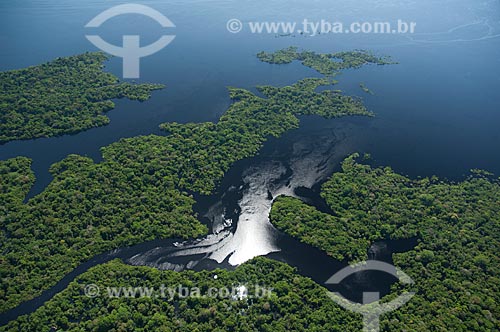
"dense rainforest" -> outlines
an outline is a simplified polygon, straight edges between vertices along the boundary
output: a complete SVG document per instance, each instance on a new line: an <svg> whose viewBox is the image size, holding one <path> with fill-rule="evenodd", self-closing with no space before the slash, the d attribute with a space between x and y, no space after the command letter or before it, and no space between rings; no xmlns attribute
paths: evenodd
<svg viewBox="0 0 500 332"><path fill-rule="evenodd" d="M42 193L23 202L35 179L29 158L19 157L0 162L0 278L0 310L4 311L40 294L80 263L103 251L158 238L192 238L205 234L207 229L193 212L193 193L207 195L213 193L222 177L235 161L255 155L269 136L277 137L299 125L298 115L318 115L328 118L350 115L372 116L361 101L334 90L317 91L317 87L335 84L331 79L307 78L286 87L258 86L260 97L245 89L229 88L229 95L234 102L217 123L162 124L166 136L150 135L124 139L102 148L104 161L97 163L86 157L71 155L50 167L54 179ZM323 213L295 198L278 197L273 204L270 220L278 229L320 249L336 259L354 262L365 260L369 246L377 240L418 238L415 249L393 255L394 263L416 282L404 289L417 293L404 307L381 317L381 331L494 331L500 329L500 259L497 254L500 250L500 182L487 172L475 170L469 178L457 183L433 178L409 179L386 167L373 168L358 161L358 155L351 155L342 164L342 169L323 184L321 194L332 213ZM32 314L20 317L0 329L7 331L360 331L361 316L346 311L329 299L324 288L299 274L288 265L264 258L256 258L231 271L176 272L129 266L117 260L91 268ZM157 287L163 284L168 286L183 285L200 288L205 293L209 288L258 284L273 290L268 298L244 298L176 297L172 300L154 297L106 297L105 287ZM366 51L321 54L289 48L273 53L258 53L262 62L287 63L297 60L327 76L334 76L339 70L370 64L390 64L389 58L379 58ZM155 86L130 85L103 78L103 89L87 90L100 102L119 97L144 100ZM83 294L86 284L97 284L103 293L91 299ZM109 76L102 72L102 55L91 54L96 59L93 77ZM397 296L404 288L396 283L385 300ZM56 105L64 103L67 94L52 95ZM360 88L369 93L369 89L361 82Z"/></svg>
<svg viewBox="0 0 500 332"><path fill-rule="evenodd" d="M394 263L415 281L412 290L417 293L406 305L394 312L387 314L382 321L381 329L387 331L500 331L500 258L498 254L500 250L500 182L486 172L477 171L463 182L453 183L441 180L436 177L413 180L398 174L389 168L375 168L356 162L357 154L347 158L342 165L342 171L334 174L322 187L321 195L331 209L332 214L323 213L295 198L281 197L274 202L270 217L272 223L279 229L305 242L321 249L336 259L347 258L352 261L365 260L368 246L375 241L385 239L404 239L418 236L418 244L413 250L393 255ZM399 289L395 284L394 291Z"/></svg>
<svg viewBox="0 0 500 332"><path fill-rule="evenodd" d="M229 88L230 97L235 101L217 123L180 124L168 123L162 125L168 136L152 135L123 139L102 149L104 161L98 164L88 157L72 155L52 166L50 171L54 179L43 192L23 203L26 194L34 180L28 159L21 157L0 162L0 200L5 202L0 219L0 276L2 280L0 291L0 310L4 311L38 295L43 290L52 286L80 263L106 250L160 238L194 238L206 233L208 229L196 219L192 207L195 201L190 193L211 194L219 181L234 161L255 155L268 136L278 136L299 125L298 115L317 114L328 118L349 115L373 115L358 100L330 90L315 92L318 86L331 84L327 79L312 78L302 80L293 85L279 88L267 86L257 87L265 98L258 97L245 89Z"/></svg>
<svg viewBox="0 0 500 332"><path fill-rule="evenodd" d="M288 265L264 258L255 258L232 271L222 270L196 272L190 271L176 272L159 270L147 267L135 267L124 264L117 260L97 266L82 274L65 289L31 315L21 317L0 328L0 331L148 331L154 332L167 331L207 331L238 331L242 332L255 331L283 332L290 331L360 331L362 327L360 317L344 310L327 297L326 290L308 278L299 275ZM123 286L134 291L136 287L154 287L157 291L151 296L135 297L110 297L106 288ZM208 292L211 287L219 288L247 286L248 297L211 297ZM162 285L174 288L178 285L200 289L199 296L185 297L175 291L175 297L163 296L158 290ZM91 298L84 295L85 285L96 283L101 290L100 296ZM255 290L254 285L258 285L271 291L265 295Z"/></svg>
<svg viewBox="0 0 500 332"><path fill-rule="evenodd" d="M419 240L415 249L393 255L394 263L416 282L408 288L417 294L402 307L381 317L381 331L493 331L499 329L499 260L498 256L500 212L498 202L500 183L487 173L477 171L463 182L451 183L434 177L413 180L393 172L390 168L372 168L356 161L357 155L352 155L343 162L341 172L336 173L322 186L322 196L331 208L334 214L322 213L295 198L281 197L275 201L270 218L278 228L339 258L347 257L353 261L365 260L367 249L374 240L394 238L399 239L417 236ZM257 258L231 271L223 270L195 272L159 271L153 268L128 266L116 260L96 267L81 275L64 290L31 315L20 317L0 329L4 331L121 331L125 330L146 331L361 331L361 316L343 310L327 297L326 289L306 278L299 275L288 265L264 258ZM254 297L250 286L247 298L214 298L206 295L210 287L256 285L272 290L268 297ZM135 287L153 287L157 290L160 285L196 287L201 290L201 296L185 297L140 296ZM112 297L107 287L134 288L135 296ZM102 293L91 299L85 295L85 285L96 283ZM400 284L395 284L391 293L384 300L394 297L402 290Z"/></svg>
<svg viewBox="0 0 500 332"><path fill-rule="evenodd" d="M110 73L103 71L103 63L109 57L100 52L84 54L56 59L48 63L22 69L0 72L0 140L0 144L13 140L55 136L76 133L94 127L106 125L110 119L103 114L115 107L111 99L126 98L133 100L146 101L150 96L152 91L163 88L161 84L133 84L119 81L117 77Z"/></svg>

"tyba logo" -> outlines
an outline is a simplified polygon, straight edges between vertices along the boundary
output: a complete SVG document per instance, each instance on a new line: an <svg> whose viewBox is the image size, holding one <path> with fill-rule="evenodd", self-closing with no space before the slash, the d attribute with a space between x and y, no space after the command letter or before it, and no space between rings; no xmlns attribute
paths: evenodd
<svg viewBox="0 0 500 332"><path fill-rule="evenodd" d="M110 44L97 35L86 35L86 38L97 47L107 53L123 58L123 78L139 78L140 72L140 58L151 55L161 50L174 40L175 35L162 35L156 42L140 48L140 35L123 35L122 47ZM172 28L176 26L166 17L155 9L147 6L136 4L125 4L110 8L101 13L91 20L85 27L90 28L100 27L106 21L116 16L127 14L139 14L149 17L157 22L164 28Z"/></svg>
<svg viewBox="0 0 500 332"><path fill-rule="evenodd" d="M363 292L363 304L352 302L346 299L337 292L328 292L329 297L338 304L346 309L363 315L363 332L374 332L379 331L379 316L383 314L397 309L402 306L412 298L415 292L404 292L392 301L385 303L380 303L380 294L377 292ZM403 284L414 284L414 281L405 273L393 265L380 261L370 260L353 266L348 266L342 269L328 279L324 284L339 284L347 277L358 272L372 270L385 272L395 277Z"/></svg>

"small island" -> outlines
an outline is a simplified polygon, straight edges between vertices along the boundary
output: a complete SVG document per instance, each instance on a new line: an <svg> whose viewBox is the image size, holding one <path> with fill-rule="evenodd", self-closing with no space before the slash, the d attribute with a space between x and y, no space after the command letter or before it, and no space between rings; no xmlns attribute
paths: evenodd
<svg viewBox="0 0 500 332"><path fill-rule="evenodd" d="M262 51L256 55L263 62L274 64L288 64L295 60L301 61L303 65L309 67L326 76L334 76L343 70L353 68L359 68L364 65L369 64L385 65L392 64L396 64L388 56L378 57L366 50L357 50L348 52L328 53L317 53L313 51L299 51L297 47L289 47L287 48L270 53Z"/></svg>
<svg viewBox="0 0 500 332"><path fill-rule="evenodd" d="M359 85L362 90L366 93L372 95L374 95L373 91L368 88L365 84L366 83L361 82Z"/></svg>
<svg viewBox="0 0 500 332"><path fill-rule="evenodd" d="M115 107L111 99L122 98L144 101L150 97L152 91L164 88L161 84L133 84L119 81L117 77L110 73L103 71L103 62L109 58L104 53L96 52L61 58L47 63L22 69L0 72L0 84L2 92L0 96L0 144L14 140L22 140L71 134L86 130L94 127L103 126L109 123L109 118L104 114Z"/></svg>

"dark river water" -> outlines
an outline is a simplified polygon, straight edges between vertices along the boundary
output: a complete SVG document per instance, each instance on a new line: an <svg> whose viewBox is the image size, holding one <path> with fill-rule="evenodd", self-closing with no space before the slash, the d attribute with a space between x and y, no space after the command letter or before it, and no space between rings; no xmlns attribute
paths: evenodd
<svg viewBox="0 0 500 332"><path fill-rule="evenodd" d="M260 63L254 55L261 50L274 50L292 45L321 52L364 49L391 56L400 64L388 66L369 66L356 70L348 70L338 77L339 87L347 94L360 96L377 117L327 120L316 117L302 117L300 129L268 141L259 156L238 162L225 176L217 193L209 197L198 197L196 209L211 229L211 235L181 244L175 240L159 240L103 254L83 264L42 296L0 316L0 323L33 310L66 286L75 277L92 266L120 256L127 263L175 270L194 269L231 268L257 255L266 255L297 267L300 273L322 283L346 263L332 260L318 250L298 242L273 228L268 221L268 213L273 199L282 194L298 197L320 209L327 209L318 196L319 184L335 171L344 157L354 152L370 152L373 165L389 165L398 172L414 177L436 175L454 180L463 179L471 168L481 168L500 174L500 132L497 128L500 121L498 86L500 82L500 4L496 1L354 1L204 1L139 1L158 10L170 18L177 26L168 32L176 35L176 39L162 51L141 60L141 82L164 83L168 88L154 93L148 102L116 101L116 108L108 113L111 124L74 135L0 144L0 160L22 155L32 158L37 180L30 193L31 197L42 191L50 181L49 166L71 153L89 156L96 162L101 161L100 148L125 137L147 134L161 134L157 125L168 121L187 122L216 121L230 104L226 86L236 86L253 90L255 85L286 85L305 77L320 76L316 72L297 63L279 66ZM0 71L38 64L57 57L97 50L83 37L90 32L83 26L103 10L124 2L90 0L76 3L59 0L0 2ZM417 22L417 35L334 35L277 37L273 34L228 33L225 22L233 18L248 21L300 21L304 19L352 22L400 19ZM155 41L162 32L157 24L141 16L115 17L98 29L98 33L110 43L119 44L123 34L140 34L144 45ZM347 297L358 301L362 290L378 290L386 294L393 278L374 274L360 282L348 279L341 292ZM391 261L391 252L407 250L417 243L415 238L404 242L373 244L371 258ZM105 69L121 77L121 59L112 58ZM358 87L362 81L376 94L368 95Z"/></svg>

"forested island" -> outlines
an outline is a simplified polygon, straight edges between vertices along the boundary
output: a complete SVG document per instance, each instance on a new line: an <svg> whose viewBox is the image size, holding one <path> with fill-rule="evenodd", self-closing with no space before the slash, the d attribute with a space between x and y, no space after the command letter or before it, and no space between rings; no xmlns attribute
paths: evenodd
<svg viewBox="0 0 500 332"><path fill-rule="evenodd" d="M394 263L414 280L413 291L417 293L405 306L383 317L381 329L387 331L492 331L500 329L500 258L498 254L500 247L500 236L498 230L500 226L500 181L480 171L462 182L452 183L440 180L436 177L413 180L398 174L389 168L375 168L356 162L357 154L347 158L342 164L342 172L336 173L323 185L321 195L334 213L325 214L295 198L281 197L275 201L269 218L276 227L308 244L318 247L337 259L347 258L352 261L365 260L368 247L376 240L419 238L418 244L413 250L393 255ZM399 285L395 285L393 291L397 292Z"/></svg>
<svg viewBox="0 0 500 332"><path fill-rule="evenodd" d="M0 144L13 140L57 136L65 134L73 134L94 127L102 126L109 123L109 118L103 114L114 108L114 104L111 99L126 98L133 100L145 101L149 98L153 90L161 89L165 86L158 84L133 84L119 81L117 77L110 73L103 71L103 62L108 59L108 55L98 52L55 59L51 62L22 69L0 72L0 140Z"/></svg>
<svg viewBox="0 0 500 332"><path fill-rule="evenodd" d="M255 155L269 136L278 136L299 125L298 115L315 114L330 118L348 115L372 115L359 100L328 90L315 93L317 86L330 84L326 79L303 79L292 86L280 87L262 86L257 88L266 98L258 97L245 89L229 88L230 97L235 101L217 123L178 124L169 122L161 126L170 134L166 136L151 135L124 139L101 149L105 161L98 163L87 157L72 155L52 166L50 171L54 179L44 191L24 204L23 200L34 180L28 158L20 157L0 162L0 201L4 202L0 221L2 253L0 260L0 273L2 280L0 310L4 311L38 295L43 290L49 288L79 264L106 250L160 238L194 238L206 233L208 229L198 221L192 210L194 200L188 191L204 194L211 194L222 177L235 161Z"/></svg>
<svg viewBox="0 0 500 332"><path fill-rule="evenodd" d="M295 60L301 61L302 65L309 67L326 76L333 76L342 70L353 68L359 68L367 64L375 64L380 65L395 64L388 56L378 57L366 50L360 50L332 53L317 53L313 51L299 51L297 47L289 47L284 49L269 53L262 51L256 55L261 61L272 64L288 64Z"/></svg>
<svg viewBox="0 0 500 332"><path fill-rule="evenodd" d="M374 95L373 91L368 88L365 84L366 83L361 82L359 85L362 90L366 93L372 95Z"/></svg>

